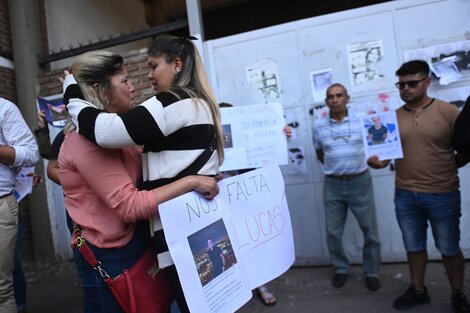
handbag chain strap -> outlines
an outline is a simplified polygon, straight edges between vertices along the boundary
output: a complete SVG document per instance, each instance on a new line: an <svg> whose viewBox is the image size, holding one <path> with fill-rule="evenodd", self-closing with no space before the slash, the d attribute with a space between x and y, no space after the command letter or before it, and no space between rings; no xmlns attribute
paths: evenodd
<svg viewBox="0 0 470 313"><path fill-rule="evenodd" d="M92 250L90 246L82 235L80 226L77 224L73 224L73 231L72 236L79 251L83 257L94 269L98 271L100 275L104 280L111 279L111 278L106 271L101 265L101 262L97 260L95 255Z"/></svg>

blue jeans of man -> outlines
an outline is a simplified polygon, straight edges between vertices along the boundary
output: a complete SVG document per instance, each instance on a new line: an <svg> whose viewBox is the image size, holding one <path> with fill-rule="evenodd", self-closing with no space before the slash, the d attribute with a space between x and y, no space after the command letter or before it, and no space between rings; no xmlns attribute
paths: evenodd
<svg viewBox="0 0 470 313"><path fill-rule="evenodd" d="M363 234L364 241L363 252L363 259L362 268L365 276L378 277L379 270L381 259L380 245L377 226L375 204L373 194L372 180L368 171L345 180L329 176L325 177L323 194L327 239L327 243L329 251L331 263L336 273L347 273L350 266L343 247L342 237L347 216L348 208L356 219Z"/></svg>
<svg viewBox="0 0 470 313"><path fill-rule="evenodd" d="M442 255L449 256L453 256L461 252L459 244L460 234L461 199L459 190L450 192L440 193L433 193L415 192L403 189L396 188L395 193L395 210L397 218L402 234L404 244L407 252L412 252L423 251L427 249L427 232L428 224L430 224L436 247Z"/></svg>

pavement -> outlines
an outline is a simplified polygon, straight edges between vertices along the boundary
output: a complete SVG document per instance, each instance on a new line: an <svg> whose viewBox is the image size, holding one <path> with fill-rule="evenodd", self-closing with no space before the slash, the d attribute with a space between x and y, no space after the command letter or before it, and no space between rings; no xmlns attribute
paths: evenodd
<svg viewBox="0 0 470 313"><path fill-rule="evenodd" d="M406 263L382 264L381 271L382 288L374 292L366 289L360 266L352 266L345 286L339 289L333 288L331 284L333 273L330 267L294 267L267 285L277 299L276 305L269 307L263 305L255 293L250 301L236 312L243 313L285 313L290 312L311 313L396 313L401 312L392 308L393 300L407 289L409 283L408 268ZM52 265L38 265L31 263L25 264L24 268L27 281L27 313L82 313L82 294L74 263L70 261ZM451 313L450 294L450 289L443 265L439 262L430 262L427 268L426 283L431 300L430 304L421 305L407 311L415 313ZM470 294L470 265L467 260L466 269L466 294Z"/></svg>

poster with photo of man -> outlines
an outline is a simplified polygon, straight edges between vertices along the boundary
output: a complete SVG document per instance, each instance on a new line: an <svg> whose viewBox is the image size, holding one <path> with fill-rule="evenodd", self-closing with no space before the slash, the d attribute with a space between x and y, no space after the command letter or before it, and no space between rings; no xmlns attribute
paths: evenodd
<svg viewBox="0 0 470 313"><path fill-rule="evenodd" d="M218 183L220 190L220 194L211 201L194 192L189 193L159 205L159 211L171 257L175 263L187 303L191 312L232 313L236 311L252 297L252 290L282 274L290 268L295 259L293 233L282 174L278 166L269 166L224 179Z"/></svg>
<svg viewBox="0 0 470 313"><path fill-rule="evenodd" d="M374 155L378 156L380 160L388 160L402 158L403 156L397 120L395 111L386 111L388 112L375 113L366 115L362 115L362 126L363 140L366 156L367 158Z"/></svg>

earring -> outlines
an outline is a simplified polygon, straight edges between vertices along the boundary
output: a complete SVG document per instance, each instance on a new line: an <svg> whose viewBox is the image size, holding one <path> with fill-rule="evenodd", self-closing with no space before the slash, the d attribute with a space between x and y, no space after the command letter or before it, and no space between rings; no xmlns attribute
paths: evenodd
<svg viewBox="0 0 470 313"><path fill-rule="evenodd" d="M180 71L180 69L178 68L176 68L176 73L177 75Z"/></svg>
<svg viewBox="0 0 470 313"><path fill-rule="evenodd" d="M109 105L109 99L106 99L106 105Z"/></svg>

